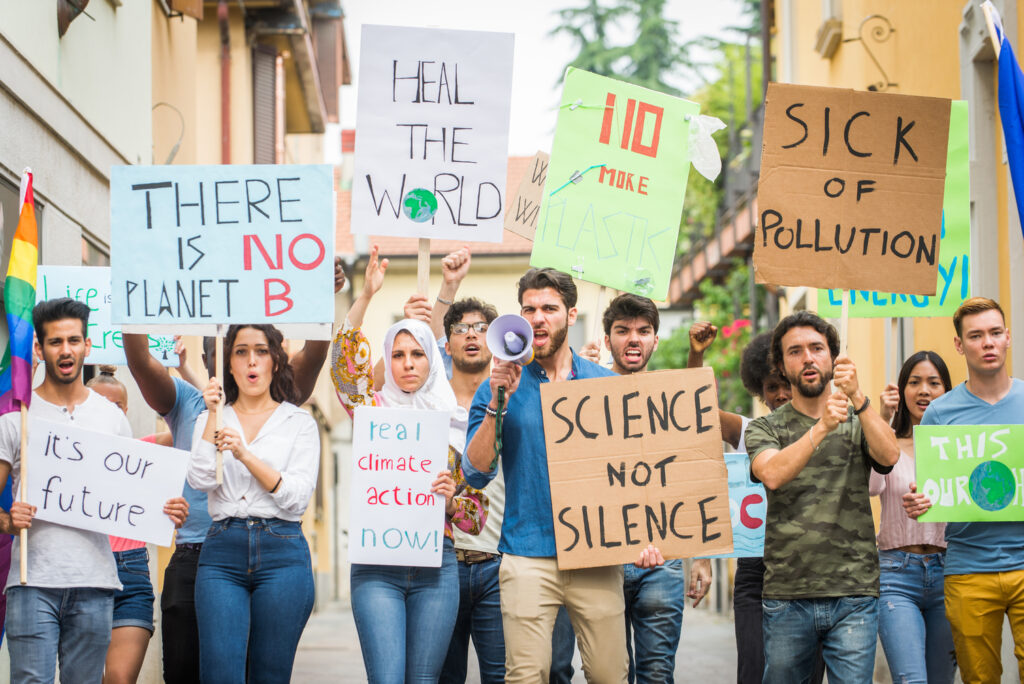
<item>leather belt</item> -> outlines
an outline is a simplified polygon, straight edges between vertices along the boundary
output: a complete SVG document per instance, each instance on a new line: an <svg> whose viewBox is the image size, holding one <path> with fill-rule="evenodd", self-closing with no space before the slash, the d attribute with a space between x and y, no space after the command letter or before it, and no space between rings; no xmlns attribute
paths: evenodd
<svg viewBox="0 0 1024 684"><path fill-rule="evenodd" d="M455 549L457 561L468 564L476 564L488 561L497 558L499 554L488 553L483 551L471 550Z"/></svg>

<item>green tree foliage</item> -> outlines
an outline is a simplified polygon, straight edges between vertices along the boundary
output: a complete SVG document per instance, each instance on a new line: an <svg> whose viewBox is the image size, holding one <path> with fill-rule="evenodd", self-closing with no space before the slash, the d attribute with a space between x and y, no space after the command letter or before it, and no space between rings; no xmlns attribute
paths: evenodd
<svg viewBox="0 0 1024 684"><path fill-rule="evenodd" d="M749 274L745 262L737 260L723 283L719 285L710 279L703 280L700 285L699 319L709 321L720 329L717 338L705 354L704 364L713 368L717 379L719 404L722 409L744 415L751 415L752 399L743 386L739 373L742 352L751 339L751 327L741 321L750 321ZM681 326L670 336L660 340L659 345L649 364L649 369L686 368L689 351L689 326Z"/></svg>

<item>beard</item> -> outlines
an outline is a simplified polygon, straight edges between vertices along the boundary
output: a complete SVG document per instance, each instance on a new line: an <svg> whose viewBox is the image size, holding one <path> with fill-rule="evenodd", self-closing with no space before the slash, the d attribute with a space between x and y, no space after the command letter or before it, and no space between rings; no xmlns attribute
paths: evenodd
<svg viewBox="0 0 1024 684"><path fill-rule="evenodd" d="M816 368L819 374L819 380L813 383L809 383L803 380L802 373L808 368L803 368L800 372L795 375L786 374L786 377L789 381L792 387L804 397L811 399L819 397L832 380L833 372L830 370L826 372Z"/></svg>
<svg viewBox="0 0 1024 684"><path fill-rule="evenodd" d="M453 368L461 373L470 374L477 374L489 368L492 360L489 355L485 358L480 358L476 360L470 360L452 355L452 360Z"/></svg>
<svg viewBox="0 0 1024 684"><path fill-rule="evenodd" d="M549 357L555 354L563 345L567 337L567 330L568 326L567 324L560 327L549 332L549 337L547 345L543 348L539 349L535 349L535 358L540 359Z"/></svg>
<svg viewBox="0 0 1024 684"><path fill-rule="evenodd" d="M614 363L620 368L629 369L635 362L629 360L626 356L626 352L635 349L640 351L641 357L641 361L638 368L642 369L646 367L653 353L653 348L648 352L641 345L624 347L621 351L617 353L613 350L612 354Z"/></svg>
<svg viewBox="0 0 1024 684"><path fill-rule="evenodd" d="M44 366L47 376L54 381L63 384L71 384L77 381L81 375L83 363L79 362L75 362L74 372L67 376L62 375L57 367L57 363L65 359L59 359L52 364L44 361Z"/></svg>

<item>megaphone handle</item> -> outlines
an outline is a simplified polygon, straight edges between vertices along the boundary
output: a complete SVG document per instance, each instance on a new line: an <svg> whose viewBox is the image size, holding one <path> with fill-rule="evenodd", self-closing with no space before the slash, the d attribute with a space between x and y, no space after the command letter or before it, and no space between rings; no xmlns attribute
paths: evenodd
<svg viewBox="0 0 1024 684"><path fill-rule="evenodd" d="M495 419L496 423L495 428L494 457L490 465L490 470L494 470L497 466L498 461L502 450L502 437L503 415L505 408L505 387L498 387L497 410Z"/></svg>

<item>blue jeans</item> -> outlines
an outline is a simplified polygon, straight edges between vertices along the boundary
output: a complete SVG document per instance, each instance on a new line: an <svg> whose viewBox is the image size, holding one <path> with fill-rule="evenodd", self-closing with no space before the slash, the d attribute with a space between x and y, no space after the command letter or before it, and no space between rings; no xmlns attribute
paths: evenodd
<svg viewBox="0 0 1024 684"><path fill-rule="evenodd" d="M152 634L154 630L153 611L155 597L149 571L149 559L148 550L144 547L114 553L118 576L123 588L114 594L113 628L132 626L146 629Z"/></svg>
<svg viewBox="0 0 1024 684"><path fill-rule="evenodd" d="M624 585L627 652L629 656L629 682L651 683L658 682L672 682L674 678L675 656L679 644L683 615L686 588L683 563L680 559L666 561L663 566L647 569L641 569L632 564L624 564Z"/></svg>
<svg viewBox="0 0 1024 684"><path fill-rule="evenodd" d="M314 590L310 553L299 522L256 518L228 518L212 523L201 551L195 583L195 602L200 644L200 672L202 681L220 684L244 684L248 665L248 682L285 683L289 682L297 644L313 607Z"/></svg>
<svg viewBox="0 0 1024 684"><path fill-rule="evenodd" d="M879 634L889 665L893 680L896 684L951 683L955 676L956 660L951 629L945 614L944 595L944 555L940 553L925 555L913 554L897 550L879 551L881 574L881 587L879 603Z"/></svg>
<svg viewBox="0 0 1024 684"><path fill-rule="evenodd" d="M45 588L15 585L7 590L6 628L11 662L11 681L26 684L53 682L59 653L62 684L94 684L101 681L112 627L113 590L93 588Z"/></svg>
<svg viewBox="0 0 1024 684"><path fill-rule="evenodd" d="M549 684L570 684L574 673L572 661L576 645L576 636L567 610L563 604L558 610L552 636L552 661L549 676Z"/></svg>
<svg viewBox="0 0 1024 684"><path fill-rule="evenodd" d="M764 684L805 684L811 680L816 652L821 643L829 682L855 683L872 683L878 627L878 599L870 596L850 596L833 598L784 600L763 599L763 627L765 646L765 663Z"/></svg>
<svg viewBox="0 0 1024 684"><path fill-rule="evenodd" d="M471 564L463 562L458 562L460 597L457 617L440 679L441 684L462 684L466 681L468 647L471 636L479 664L481 684L500 683L504 681L505 667L505 650L500 603L499 579L500 555L490 560Z"/></svg>
<svg viewBox="0 0 1024 684"><path fill-rule="evenodd" d="M368 680L372 684L407 684L436 682L440 676L459 609L459 575L452 542L446 537L441 568L353 564L351 571L351 596L353 612Z"/></svg>

